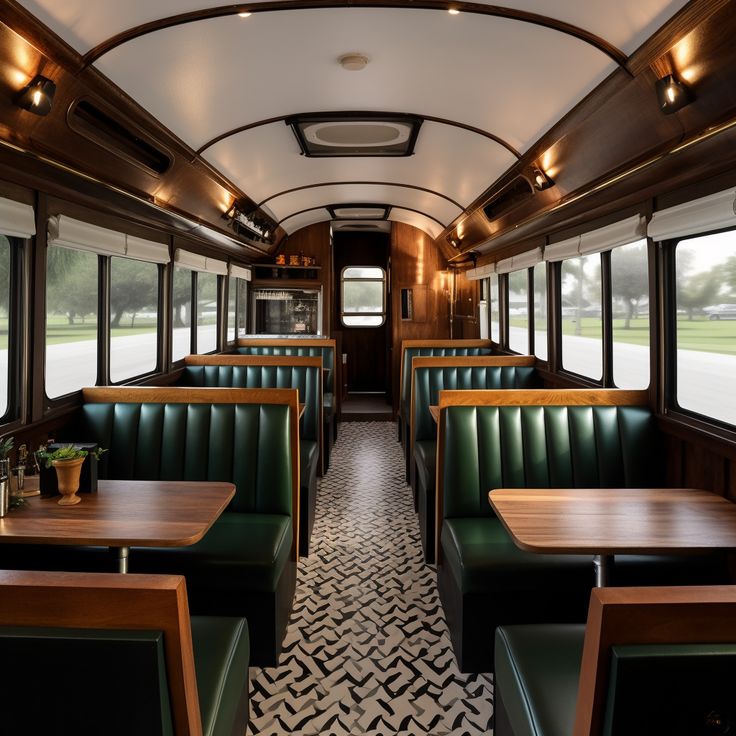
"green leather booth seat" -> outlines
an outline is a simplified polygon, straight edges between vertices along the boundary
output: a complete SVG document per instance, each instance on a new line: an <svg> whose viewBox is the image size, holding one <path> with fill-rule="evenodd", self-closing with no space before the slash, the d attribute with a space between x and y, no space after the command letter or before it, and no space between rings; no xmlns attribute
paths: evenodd
<svg viewBox="0 0 736 736"><path fill-rule="evenodd" d="M515 625L498 627L495 633L495 675L494 736L572 736L585 631L585 625L546 624L529 626Z"/></svg>
<svg viewBox="0 0 736 736"><path fill-rule="evenodd" d="M536 369L530 366L463 366L459 367L417 367L414 371L414 398L412 422L414 434L414 454L416 495L422 545L426 562L431 563L435 562L436 448L437 425L428 408L439 403L440 390L516 389L539 388L541 384Z"/></svg>
<svg viewBox="0 0 736 736"><path fill-rule="evenodd" d="M291 346L265 346L242 346L237 348L238 354L269 356L290 356L321 357L325 370L323 380L323 404L324 440L323 444L324 460L324 470L328 470L331 447L336 437L337 427L334 404L335 364L335 351L332 347L303 345Z"/></svg>
<svg viewBox="0 0 736 736"><path fill-rule="evenodd" d="M299 556L308 556L316 509L317 479L319 468L319 441L322 428L320 422L320 398L322 394L322 373L320 369L310 366L276 366L186 365L178 381L179 386L206 387L260 388L296 388L299 392L299 401L305 405L304 413L300 421L300 509Z"/></svg>
<svg viewBox="0 0 736 736"><path fill-rule="evenodd" d="M411 409L410 403L411 393L411 377L412 361L414 357L432 357L477 356L490 355L492 351L488 348L470 347L406 347L403 353L403 365L401 371L400 405L402 424L399 428L399 438L403 444L406 462L406 477L407 483L411 483L411 421L410 417Z"/></svg>
<svg viewBox="0 0 736 736"><path fill-rule="evenodd" d="M0 654L5 662L13 662L0 677L0 704L3 734L86 734L174 736L163 631L29 627L0 627ZM203 736L232 736L245 734L249 710L248 690L249 640L247 621L241 618L193 616L191 620L192 643Z"/></svg>
<svg viewBox="0 0 736 736"><path fill-rule="evenodd" d="M588 556L536 554L519 550L493 513L486 495L494 488L534 487L661 487L664 469L655 417L646 406L449 406L445 411L445 439L442 474L443 508L438 586L455 654L462 671L489 671L493 665L493 629L502 624L584 621L593 580L592 558ZM656 556L616 555L612 576L614 585L709 584L727 581L723 555Z"/></svg>
<svg viewBox="0 0 736 736"><path fill-rule="evenodd" d="M276 664L291 609L296 581L296 564L290 553L293 541L290 418L286 404L88 403L83 406L73 429L73 437L96 442L109 450L98 465L100 478L153 480L224 481L235 483L236 493L229 506L200 542L185 548L133 548L130 554L130 572L178 573L186 576L191 611L196 614L245 616L252 636L251 663L260 666ZM99 548L67 548L24 545L17 550L0 548L0 564L12 569L79 570L114 570L114 563L107 551Z"/></svg>

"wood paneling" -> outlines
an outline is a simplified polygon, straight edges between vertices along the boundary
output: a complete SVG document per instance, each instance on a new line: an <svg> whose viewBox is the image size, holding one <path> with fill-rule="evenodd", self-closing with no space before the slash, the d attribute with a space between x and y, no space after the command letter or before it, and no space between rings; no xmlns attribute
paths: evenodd
<svg viewBox="0 0 736 736"><path fill-rule="evenodd" d="M446 260L434 242L423 232L407 224L393 222L391 241L391 304L392 322L391 355L392 396L394 412L398 411L401 344L404 339L449 339L449 301L450 291L449 274L440 273L448 266ZM430 316L428 321L418 322L401 319L401 288L410 288L416 285L427 286L427 311Z"/></svg>
<svg viewBox="0 0 736 736"><path fill-rule="evenodd" d="M505 390L442 390L439 394L439 409L454 405L529 406L551 405L622 406L634 405L643 406L648 404L648 391L617 389L558 389L554 390L540 389L507 389Z"/></svg>

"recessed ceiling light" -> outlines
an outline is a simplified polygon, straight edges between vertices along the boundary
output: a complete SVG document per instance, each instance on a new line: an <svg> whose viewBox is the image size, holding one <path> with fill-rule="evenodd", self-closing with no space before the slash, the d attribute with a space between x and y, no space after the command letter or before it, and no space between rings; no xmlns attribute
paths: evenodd
<svg viewBox="0 0 736 736"><path fill-rule="evenodd" d="M247 11L243 12L238 13L238 16L241 18L247 18L251 16L252 14L251 12Z"/></svg>
<svg viewBox="0 0 736 736"><path fill-rule="evenodd" d="M351 71L360 71L370 62L366 55L359 53L349 53L341 56L338 59L339 64L345 69Z"/></svg>
<svg viewBox="0 0 736 736"><path fill-rule="evenodd" d="M448 11L449 14L454 15L458 15L460 12L460 10L456 8L449 8Z"/></svg>

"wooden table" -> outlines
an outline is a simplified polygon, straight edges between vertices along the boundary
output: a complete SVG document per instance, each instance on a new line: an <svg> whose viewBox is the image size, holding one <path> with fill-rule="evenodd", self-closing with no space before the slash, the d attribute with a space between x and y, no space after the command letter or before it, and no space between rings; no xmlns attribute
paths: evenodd
<svg viewBox="0 0 736 736"><path fill-rule="evenodd" d="M236 491L233 484L221 482L135 481L100 480L96 494L81 493L82 502L72 507L58 506L58 498L28 498L23 508L14 510L0 520L0 543L107 546L117 551L119 573L127 573L129 546L188 546L200 540L227 506Z"/></svg>
<svg viewBox="0 0 736 736"><path fill-rule="evenodd" d="M521 549L541 553L594 554L596 587L606 586L612 556L617 553L638 554L683 553L736 548L736 504L713 493L696 489L636 488L594 489L496 489L489 493L490 504L514 541Z"/></svg>
<svg viewBox="0 0 736 736"><path fill-rule="evenodd" d="M440 409L438 405L430 405L429 408L430 413L435 423L439 424L440 413Z"/></svg>

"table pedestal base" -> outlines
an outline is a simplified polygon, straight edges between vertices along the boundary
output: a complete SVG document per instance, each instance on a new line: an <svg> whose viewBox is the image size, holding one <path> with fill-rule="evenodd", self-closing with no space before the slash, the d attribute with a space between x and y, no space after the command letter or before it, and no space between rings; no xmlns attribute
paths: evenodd
<svg viewBox="0 0 736 736"><path fill-rule="evenodd" d="M118 572L125 575L128 571L129 546L122 546L120 547L111 547L110 551L116 554L118 562Z"/></svg>
<svg viewBox="0 0 736 736"><path fill-rule="evenodd" d="M613 562L613 555L594 555L593 560L595 579L595 587L607 587L609 583L610 568Z"/></svg>

